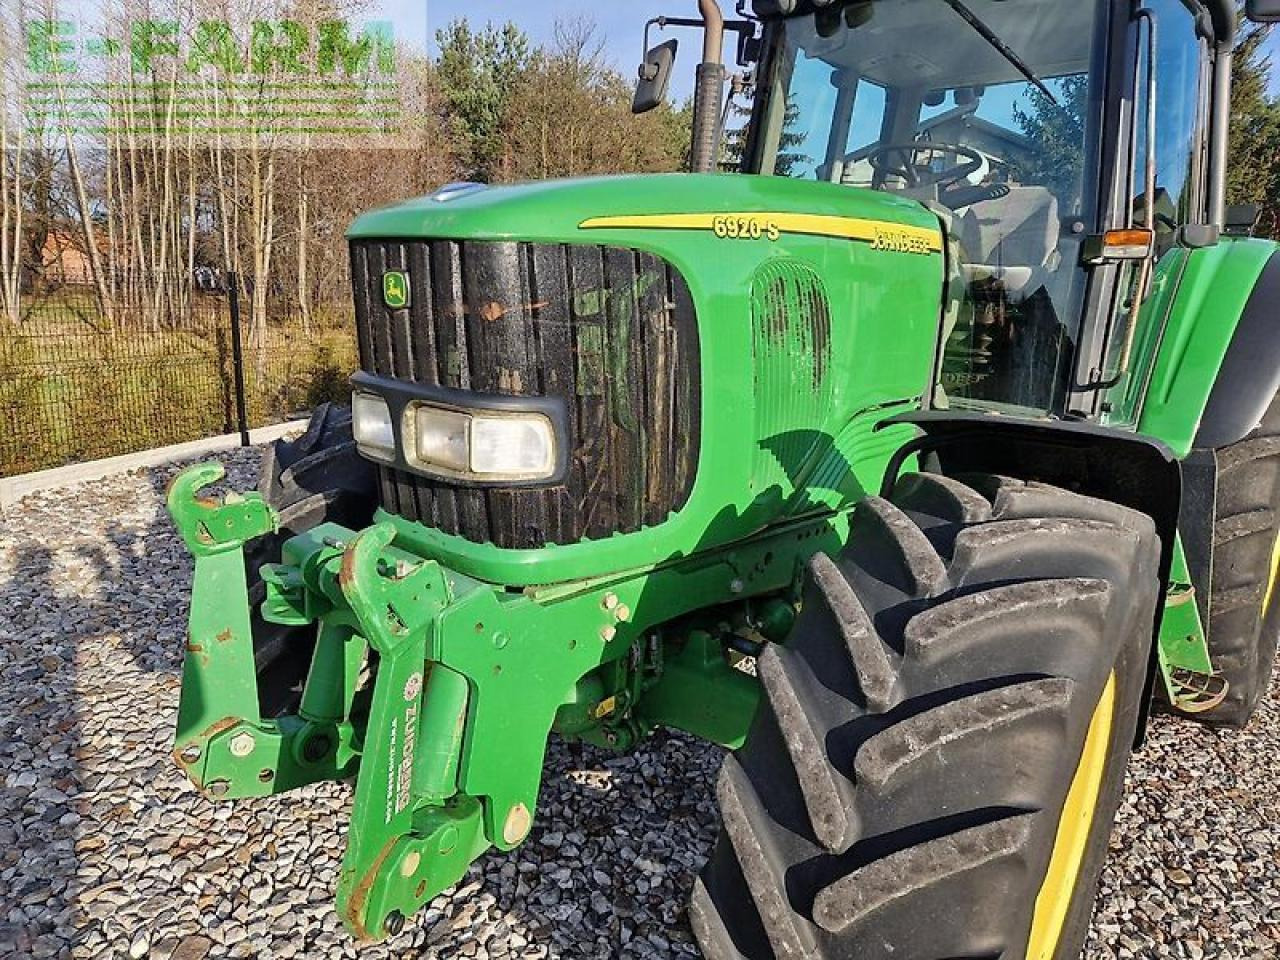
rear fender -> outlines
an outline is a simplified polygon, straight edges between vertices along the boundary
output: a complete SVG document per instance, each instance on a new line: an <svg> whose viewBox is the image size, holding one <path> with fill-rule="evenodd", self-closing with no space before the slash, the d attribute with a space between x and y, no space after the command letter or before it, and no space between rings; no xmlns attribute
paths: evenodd
<svg viewBox="0 0 1280 960"><path fill-rule="evenodd" d="M1256 429L1280 388L1280 263L1280 251L1270 257L1258 278L1240 316L1202 415L1194 444L1197 449L1216 450L1238 442Z"/></svg>
<svg viewBox="0 0 1280 960"><path fill-rule="evenodd" d="M1150 380L1141 403L1138 431L1167 444L1181 460L1195 448L1216 449L1240 440L1257 426L1280 385L1280 337L1276 336L1275 322L1280 305L1280 255L1275 244L1258 240L1222 241L1218 246L1190 252L1159 341Z"/></svg>
<svg viewBox="0 0 1280 960"><path fill-rule="evenodd" d="M1142 401L1138 430L1169 445L1183 462L1184 500L1180 530L1202 623L1208 624L1217 477L1216 452L1245 438L1256 429L1280 388L1280 337L1276 334L1280 313L1280 252L1274 243L1258 240L1225 240L1215 247L1190 252L1160 338L1151 378Z"/></svg>

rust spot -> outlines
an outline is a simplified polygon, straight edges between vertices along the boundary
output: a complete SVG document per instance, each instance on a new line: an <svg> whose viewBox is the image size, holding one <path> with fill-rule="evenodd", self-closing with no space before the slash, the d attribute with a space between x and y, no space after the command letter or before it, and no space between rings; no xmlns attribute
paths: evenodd
<svg viewBox="0 0 1280 960"><path fill-rule="evenodd" d="M180 755L181 749L176 747L171 752L171 756L174 762L187 776L190 780L198 786L202 786L195 781L195 775L191 770L191 766L184 762Z"/></svg>
<svg viewBox="0 0 1280 960"><path fill-rule="evenodd" d="M396 836L390 839L384 846L367 871L353 889L348 902L348 916L359 939L366 941L376 940L377 936L371 936L364 925L364 909L372 887L382 867L393 851L400 837Z"/></svg>
<svg viewBox="0 0 1280 960"><path fill-rule="evenodd" d="M186 646L187 652L198 655L203 654L204 650L203 646L199 644L188 642Z"/></svg>
<svg viewBox="0 0 1280 960"><path fill-rule="evenodd" d="M531 313L544 309L549 305L549 301L542 301L526 303L510 307L506 307L499 303L491 301L482 306L477 312L478 316L486 322L494 322L503 318L510 314L522 312Z"/></svg>
<svg viewBox="0 0 1280 960"><path fill-rule="evenodd" d="M464 701L463 709L460 711L455 719L454 726L452 733L452 748L460 748L465 732L467 717L467 708L468 704Z"/></svg>
<svg viewBox="0 0 1280 960"><path fill-rule="evenodd" d="M338 580L339 585L344 591L355 583L355 544L359 541L358 537L346 550L343 555Z"/></svg>
<svg viewBox="0 0 1280 960"><path fill-rule="evenodd" d="M206 742L212 739L218 735L237 726L242 722L242 718L232 717L226 717L214 723L199 735L198 739Z"/></svg>
<svg viewBox="0 0 1280 960"><path fill-rule="evenodd" d="M220 632L215 638L218 643L228 643L232 638L232 632L229 628Z"/></svg>
<svg viewBox="0 0 1280 960"><path fill-rule="evenodd" d="M194 738L186 742L184 746L199 745L202 758L207 750L208 742L219 734L237 726L242 722L240 718L232 717L226 717L216 722ZM195 775L190 765L183 763L180 754L180 748L176 747L171 753L174 760L185 773L190 781L203 791L205 785Z"/></svg>
<svg viewBox="0 0 1280 960"><path fill-rule="evenodd" d="M516 393L523 393L524 389L523 378L519 371L502 368L499 374L499 389L505 392Z"/></svg>

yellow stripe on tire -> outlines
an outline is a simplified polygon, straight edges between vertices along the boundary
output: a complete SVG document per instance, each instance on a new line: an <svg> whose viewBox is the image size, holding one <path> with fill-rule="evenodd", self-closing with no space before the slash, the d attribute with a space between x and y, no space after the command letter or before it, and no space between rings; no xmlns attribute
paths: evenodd
<svg viewBox="0 0 1280 960"><path fill-rule="evenodd" d="M1026 956L1028 960L1052 960L1060 940L1075 894L1080 872L1088 847L1109 756L1116 695L1116 676L1112 673L1094 712L1077 769L1064 805L1048 870L1036 899L1035 912Z"/></svg>
<svg viewBox="0 0 1280 960"><path fill-rule="evenodd" d="M1280 535L1278 535L1272 552L1270 571L1267 589L1264 598L1260 617L1265 618L1270 608L1277 581L1277 576L1280 572Z"/></svg>

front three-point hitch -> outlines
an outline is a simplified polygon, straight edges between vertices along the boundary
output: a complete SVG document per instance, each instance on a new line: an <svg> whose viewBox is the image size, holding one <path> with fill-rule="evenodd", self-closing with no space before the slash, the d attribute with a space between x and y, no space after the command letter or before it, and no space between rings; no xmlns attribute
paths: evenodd
<svg viewBox="0 0 1280 960"><path fill-rule="evenodd" d="M449 570L414 545L413 526L390 516L361 533L327 523L285 542L280 564L263 567L262 620L314 632L315 646L296 710L278 718L263 716L244 558L243 544L278 528L274 511L255 494L207 500L199 492L224 476L217 464L195 467L177 478L169 492L169 509L196 562L175 757L193 783L213 800L274 794L317 781L357 776L348 842L339 882L337 909L350 930L370 940L396 932L408 916L462 878L469 864L488 849L510 850L526 839L533 823L547 738L553 730L605 746L625 749L660 723L730 746L741 745L758 699L756 680L731 665L744 634L776 638L789 628L796 571L795 543L837 536L832 530L783 530L728 553L701 558L697 566L659 565L630 575L520 590L488 584ZM756 596L770 592L776 598L722 612L720 619L673 628L704 596L731 595L748 579Z"/></svg>

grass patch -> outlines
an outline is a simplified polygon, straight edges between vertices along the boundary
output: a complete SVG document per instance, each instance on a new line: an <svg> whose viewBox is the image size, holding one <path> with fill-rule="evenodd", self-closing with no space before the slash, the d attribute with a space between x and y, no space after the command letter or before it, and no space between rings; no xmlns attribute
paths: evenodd
<svg viewBox="0 0 1280 960"><path fill-rule="evenodd" d="M6 476L217 435L236 429L234 382L226 320L212 313L209 322L193 321L189 330L107 334L68 314L66 303L53 310L34 309L18 328L0 329L0 475ZM249 426L256 427L279 421L327 400L339 400L348 395L347 378L357 365L354 329L351 320L327 315L305 335L297 321L268 324L260 348L246 344L244 362Z"/></svg>

